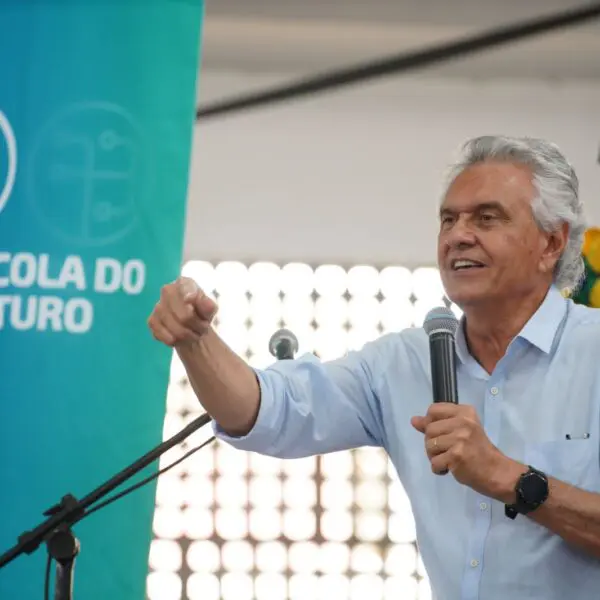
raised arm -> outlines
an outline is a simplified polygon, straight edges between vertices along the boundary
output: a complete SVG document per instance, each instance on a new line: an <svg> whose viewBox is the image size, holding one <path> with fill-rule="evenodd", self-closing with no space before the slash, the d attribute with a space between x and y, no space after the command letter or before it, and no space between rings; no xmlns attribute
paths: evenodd
<svg viewBox="0 0 600 600"><path fill-rule="evenodd" d="M255 422L260 402L259 385L253 370L222 341L212 328L211 323L218 308L213 300L206 296L193 280L182 277L174 282L163 287L160 299L148 320L148 324L155 338L176 350L184 366L195 394L207 412L231 435L243 435L249 432Z"/></svg>
<svg viewBox="0 0 600 600"><path fill-rule="evenodd" d="M322 362L311 354L292 361L280 361L267 369L256 371L261 393L260 405L256 422L248 435L236 437L227 434L218 421L214 428L217 435L235 447L284 458L293 458L367 446L383 446L383 428L380 408L369 360L377 351L378 342L374 342L361 351L352 353L335 361Z"/></svg>
<svg viewBox="0 0 600 600"><path fill-rule="evenodd" d="M215 422L215 432L221 438L239 448L280 457L297 457L368 445L383 445L383 428L371 365L377 359L378 343L374 342L361 352L355 352L339 360L323 363L310 355L298 360L280 362L265 370L254 370L225 344L210 326L217 307L190 279L181 278L163 289L160 300L149 319L149 325L156 339L175 348L185 368L196 396Z"/></svg>

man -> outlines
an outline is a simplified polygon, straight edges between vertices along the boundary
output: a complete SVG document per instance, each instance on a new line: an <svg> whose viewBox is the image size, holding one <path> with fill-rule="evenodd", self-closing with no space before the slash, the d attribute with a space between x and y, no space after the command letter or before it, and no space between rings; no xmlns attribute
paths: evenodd
<svg viewBox="0 0 600 600"><path fill-rule="evenodd" d="M209 326L217 307L191 280L181 279L165 288L148 324L156 338L177 349L198 398L215 421L215 434L235 447L287 459L368 445L386 449L411 500L419 545L435 598L443 600L565 599L598 600L600 586L600 313L564 298L560 290L577 286L583 270L580 251L585 226L575 173L555 146L539 140L484 136L466 143L463 160L453 172L440 209L438 263L448 297L465 312L457 336L459 404L432 404L428 338L420 327L388 334L341 359L323 363L310 356L254 371L225 345Z"/></svg>

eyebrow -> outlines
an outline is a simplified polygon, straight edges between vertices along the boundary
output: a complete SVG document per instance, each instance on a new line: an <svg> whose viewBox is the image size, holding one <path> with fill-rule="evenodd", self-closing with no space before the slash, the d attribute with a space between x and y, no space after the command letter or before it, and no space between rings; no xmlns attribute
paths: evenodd
<svg viewBox="0 0 600 600"><path fill-rule="evenodd" d="M484 202L477 205L469 212L473 213L487 211L494 211L504 215L508 214L507 213L503 206L499 202L493 201ZM439 216L442 217L446 215L453 215L460 211L453 210L449 208L445 207L441 207L439 212Z"/></svg>

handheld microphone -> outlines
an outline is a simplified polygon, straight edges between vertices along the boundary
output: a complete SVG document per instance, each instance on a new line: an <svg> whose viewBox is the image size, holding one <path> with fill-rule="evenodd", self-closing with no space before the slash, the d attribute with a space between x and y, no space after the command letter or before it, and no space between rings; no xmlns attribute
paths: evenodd
<svg viewBox="0 0 600 600"><path fill-rule="evenodd" d="M449 402L458 404L455 337L458 326L458 320L452 311L445 307L437 307L428 312L422 325L429 338L432 382L433 390L433 402Z"/></svg>
<svg viewBox="0 0 600 600"><path fill-rule="evenodd" d="M292 332L286 329L280 329L271 336L269 343L269 350L271 354L279 360L286 360L293 359L296 352L298 351L299 345L297 338Z"/></svg>

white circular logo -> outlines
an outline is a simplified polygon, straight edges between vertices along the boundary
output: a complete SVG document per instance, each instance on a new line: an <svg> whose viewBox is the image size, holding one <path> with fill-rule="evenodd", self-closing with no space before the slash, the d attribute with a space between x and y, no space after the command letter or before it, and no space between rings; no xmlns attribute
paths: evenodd
<svg viewBox="0 0 600 600"><path fill-rule="evenodd" d="M6 156L6 160L0 162L0 213L3 210L12 192L16 178L17 164L17 147L15 135L10 123L4 113L0 110L0 157ZM6 167L3 164L5 161Z"/></svg>
<svg viewBox="0 0 600 600"><path fill-rule="evenodd" d="M29 196L33 213L40 223L57 237L71 244L99 247L117 242L137 226L139 219L139 208L144 202L151 183L151 171L148 158L149 148L144 130L125 109L115 104L100 102L89 102L66 106L51 118L39 132L33 146L27 175Z"/></svg>

